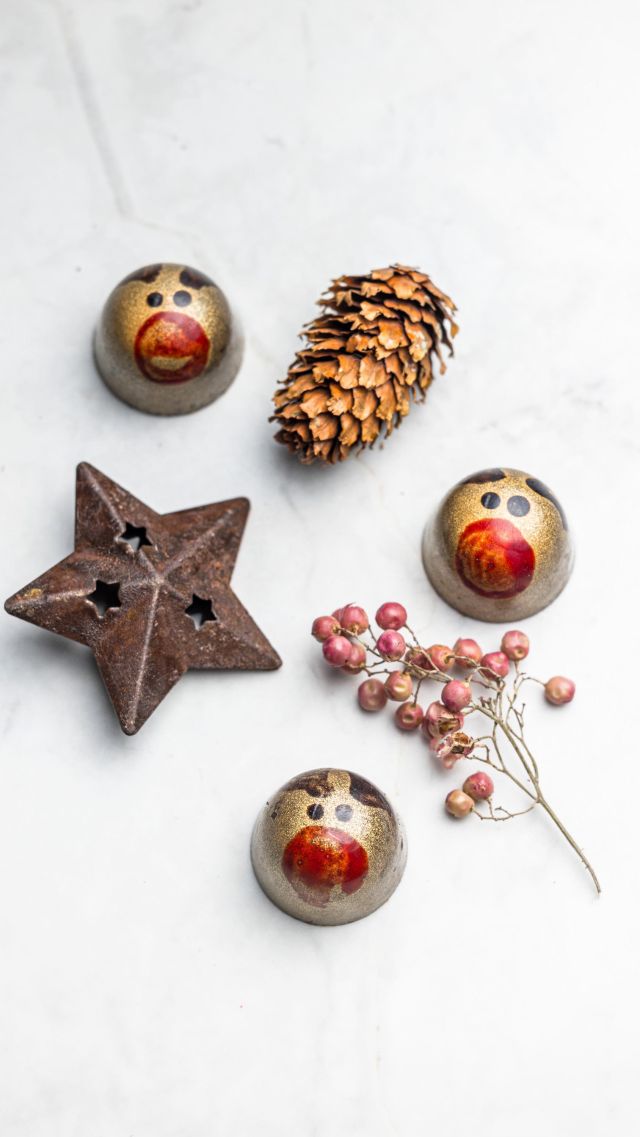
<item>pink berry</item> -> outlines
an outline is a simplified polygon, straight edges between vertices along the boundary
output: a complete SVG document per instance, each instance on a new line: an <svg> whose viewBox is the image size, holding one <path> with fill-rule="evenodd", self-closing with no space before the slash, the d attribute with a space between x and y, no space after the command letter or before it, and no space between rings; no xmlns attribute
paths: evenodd
<svg viewBox="0 0 640 1137"><path fill-rule="evenodd" d="M424 716L424 710L417 704L405 702L398 706L394 716L395 722L399 729L406 731L412 731L417 729L422 723Z"/></svg>
<svg viewBox="0 0 640 1137"><path fill-rule="evenodd" d="M425 649L429 662L427 669L432 670L434 669L442 672L446 672L454 660L454 653L451 648L441 644L435 644Z"/></svg>
<svg viewBox="0 0 640 1137"><path fill-rule="evenodd" d="M386 602L377 609L375 620L378 626L385 630L398 630L405 626L407 618L407 612L403 605L396 602Z"/></svg>
<svg viewBox="0 0 640 1137"><path fill-rule="evenodd" d="M433 670L432 666L426 656L426 649L418 647L408 647L405 657L406 662L424 671Z"/></svg>
<svg viewBox="0 0 640 1137"><path fill-rule="evenodd" d="M517 630L513 630L505 633L502 638L501 645L502 652L512 661L519 661L525 658L529 652L529 637L524 633Z"/></svg>
<svg viewBox="0 0 640 1137"><path fill-rule="evenodd" d="M453 789L447 796L445 800L445 807L448 813L455 818L461 819L467 816L474 809L474 799L462 790L458 789Z"/></svg>
<svg viewBox="0 0 640 1137"><path fill-rule="evenodd" d="M475 801L484 801L491 797L494 791L494 785L491 777L483 771L479 771L467 777L463 785L463 791Z"/></svg>
<svg viewBox="0 0 640 1137"><path fill-rule="evenodd" d="M459 756L453 754L448 744L448 738L441 740L437 747L433 748L434 753L445 769L452 769Z"/></svg>
<svg viewBox="0 0 640 1137"><path fill-rule="evenodd" d="M361 683L358 689L358 701L360 706L363 710L373 712L383 709L387 701L387 695L383 683L376 679L370 678Z"/></svg>
<svg viewBox="0 0 640 1137"><path fill-rule="evenodd" d="M342 617L344 609L343 607L338 608L332 612L332 616L336 619L341 628L342 624Z"/></svg>
<svg viewBox="0 0 640 1137"><path fill-rule="evenodd" d="M459 638L454 645L453 650L456 656L456 661L459 666L470 669L476 664L480 662L483 653L481 648L475 640L468 638Z"/></svg>
<svg viewBox="0 0 640 1137"><path fill-rule="evenodd" d="M320 616L313 621L311 634L320 642L324 642L329 636L337 634L340 630L340 624L334 616Z"/></svg>
<svg viewBox="0 0 640 1137"><path fill-rule="evenodd" d="M509 671L509 658L501 651L484 654L481 661L482 667L482 673L488 678L505 678Z"/></svg>
<svg viewBox="0 0 640 1137"><path fill-rule="evenodd" d="M344 629L353 634L360 634L366 631L369 625L369 620L367 614L364 609L357 605L353 604L349 604L343 608L341 616L341 624Z"/></svg>
<svg viewBox="0 0 640 1137"><path fill-rule="evenodd" d="M348 662L352 647L351 643L346 637L339 635L331 635L323 642L322 649L325 660L332 666L337 668L342 667Z"/></svg>
<svg viewBox="0 0 640 1137"><path fill-rule="evenodd" d="M441 703L436 701L431 703L427 709L422 726L422 730L428 737L441 739L450 732L461 729L464 720L461 714L450 711Z"/></svg>
<svg viewBox="0 0 640 1137"><path fill-rule="evenodd" d="M385 630L379 637L377 641L377 647L379 652L385 659L397 661L402 658L406 650L406 643L404 638L399 631L392 630Z"/></svg>
<svg viewBox="0 0 640 1137"><path fill-rule="evenodd" d="M472 694L471 689L468 683L460 680L451 680L443 686L441 694L441 700L447 709L454 712L460 712L469 706L472 700Z"/></svg>
<svg viewBox="0 0 640 1137"><path fill-rule="evenodd" d="M413 682L411 676L405 671L395 670L387 677L385 685L388 696L391 699L398 702L404 702L413 692Z"/></svg>
<svg viewBox="0 0 640 1137"><path fill-rule="evenodd" d="M544 688L545 697L550 704L558 706L571 702L575 694L576 689L575 684L571 679L561 676L554 676L547 681Z"/></svg>
<svg viewBox="0 0 640 1137"><path fill-rule="evenodd" d="M452 768L456 761L469 755L474 747L474 740L463 731L454 731L440 740L432 739L431 744L431 749L443 766L448 769Z"/></svg>
<svg viewBox="0 0 640 1137"><path fill-rule="evenodd" d="M366 651L364 645L360 643L352 643L349 657L347 661L343 666L343 670L349 673L354 674L359 673L364 667L366 663Z"/></svg>

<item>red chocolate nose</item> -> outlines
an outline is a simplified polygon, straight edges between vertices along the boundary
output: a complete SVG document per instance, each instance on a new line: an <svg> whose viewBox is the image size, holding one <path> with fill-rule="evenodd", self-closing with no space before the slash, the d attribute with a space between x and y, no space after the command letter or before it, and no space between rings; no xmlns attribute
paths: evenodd
<svg viewBox="0 0 640 1137"><path fill-rule="evenodd" d="M335 886L340 885L343 892L352 893L361 887L368 871L368 857L366 851L357 840L345 831L317 825L305 827L294 836L285 848L282 863L283 871L297 893L314 907L325 907Z"/></svg>
<svg viewBox="0 0 640 1137"><path fill-rule="evenodd" d="M195 319L182 313L167 311L156 313L148 318L140 328L136 337L134 349L137 364L146 377L157 382L173 384L185 382L198 376L206 365L209 353L209 339L201 326Z"/></svg>
<svg viewBox="0 0 640 1137"><path fill-rule="evenodd" d="M531 582L535 567L535 552L512 522L501 518L489 519L485 518L469 524L459 538L456 556L456 568L465 585L477 593L490 598L507 599L525 590Z"/></svg>

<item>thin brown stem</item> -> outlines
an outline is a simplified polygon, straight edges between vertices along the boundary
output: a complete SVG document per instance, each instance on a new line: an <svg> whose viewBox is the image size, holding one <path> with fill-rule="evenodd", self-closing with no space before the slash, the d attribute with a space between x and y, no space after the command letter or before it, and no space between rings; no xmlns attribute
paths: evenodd
<svg viewBox="0 0 640 1137"><path fill-rule="evenodd" d="M472 812L481 820L492 820L498 822L510 820L519 816L522 816L530 812L534 809L538 802L534 802L533 804L522 810L512 812L501 806L494 807L488 799L489 814L487 815L481 813L476 806ZM500 812L503 816L496 816L496 812Z"/></svg>
<svg viewBox="0 0 640 1137"><path fill-rule="evenodd" d="M601 886L595 871L582 850L543 795L540 786L537 765L532 757L526 744L516 738L501 713L500 696L498 696L498 709L488 705L489 701L485 699L478 709L494 722L496 729L500 729L511 745L535 790L535 795L521 784L504 762L497 744L497 733L494 737L494 744L502 765L502 771L531 798L535 798L534 804L540 804L574 850L591 876L598 895L601 891ZM522 745L527 754L526 758L520 745Z"/></svg>
<svg viewBox="0 0 640 1137"><path fill-rule="evenodd" d="M592 879L598 894L602 891L599 880L591 864L576 841L572 836L544 797L545 796L539 795L539 803L560 831L576 853L589 873Z"/></svg>

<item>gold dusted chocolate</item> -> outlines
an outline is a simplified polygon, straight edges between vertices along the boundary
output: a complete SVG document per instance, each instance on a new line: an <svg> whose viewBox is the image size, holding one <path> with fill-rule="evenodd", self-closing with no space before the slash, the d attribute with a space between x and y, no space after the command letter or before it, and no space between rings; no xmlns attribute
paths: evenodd
<svg viewBox="0 0 640 1137"><path fill-rule="evenodd" d="M209 277L189 266L165 263L146 266L135 271L118 284L107 299L96 331L94 348L97 367L107 386L121 399L140 410L165 415L188 413L209 404L226 390L237 373L242 358L242 343L225 295Z"/></svg>
<svg viewBox="0 0 640 1137"><path fill-rule="evenodd" d="M511 621L533 615L554 600L566 584L572 569L573 551L564 510L551 490L537 478L516 469L492 468L475 473L460 482L446 495L433 519L428 523L423 536L423 561L429 580L444 600L464 614L477 619L496 622Z"/></svg>
<svg viewBox="0 0 640 1137"><path fill-rule="evenodd" d="M257 819L251 843L252 864L259 883L268 897L289 915L312 924L335 925L351 922L370 914L390 897L402 877L406 860L406 841L402 825L385 795L363 777L344 770L316 769L292 778L267 802Z"/></svg>

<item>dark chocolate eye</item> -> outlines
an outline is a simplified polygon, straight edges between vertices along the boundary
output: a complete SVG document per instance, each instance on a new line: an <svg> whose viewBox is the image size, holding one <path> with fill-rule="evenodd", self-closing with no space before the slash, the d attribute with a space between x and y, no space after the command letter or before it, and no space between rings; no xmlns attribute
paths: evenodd
<svg viewBox="0 0 640 1137"><path fill-rule="evenodd" d="M307 814L311 820L317 820L321 819L324 813L324 807L318 803L314 803L309 805L307 809Z"/></svg>
<svg viewBox="0 0 640 1137"><path fill-rule="evenodd" d="M526 498L520 495L515 495L510 497L507 503L507 508L512 515L519 517L525 516L530 511L530 503Z"/></svg>
<svg viewBox="0 0 640 1137"><path fill-rule="evenodd" d="M161 305L163 300L163 295L159 292L155 291L148 294L147 299L147 304L151 307L157 307Z"/></svg>
<svg viewBox="0 0 640 1137"><path fill-rule="evenodd" d="M500 503L500 496L494 492L489 491L484 494L481 499L481 503L484 508L491 509L496 509Z"/></svg>
<svg viewBox="0 0 640 1137"><path fill-rule="evenodd" d="M188 306L191 302L191 297L190 293L184 290L179 290L173 295L173 300L176 305L180 307Z"/></svg>
<svg viewBox="0 0 640 1137"><path fill-rule="evenodd" d="M346 804L341 804L336 807L335 812L337 819L343 822L348 822L351 818L353 814L353 810L352 807Z"/></svg>

